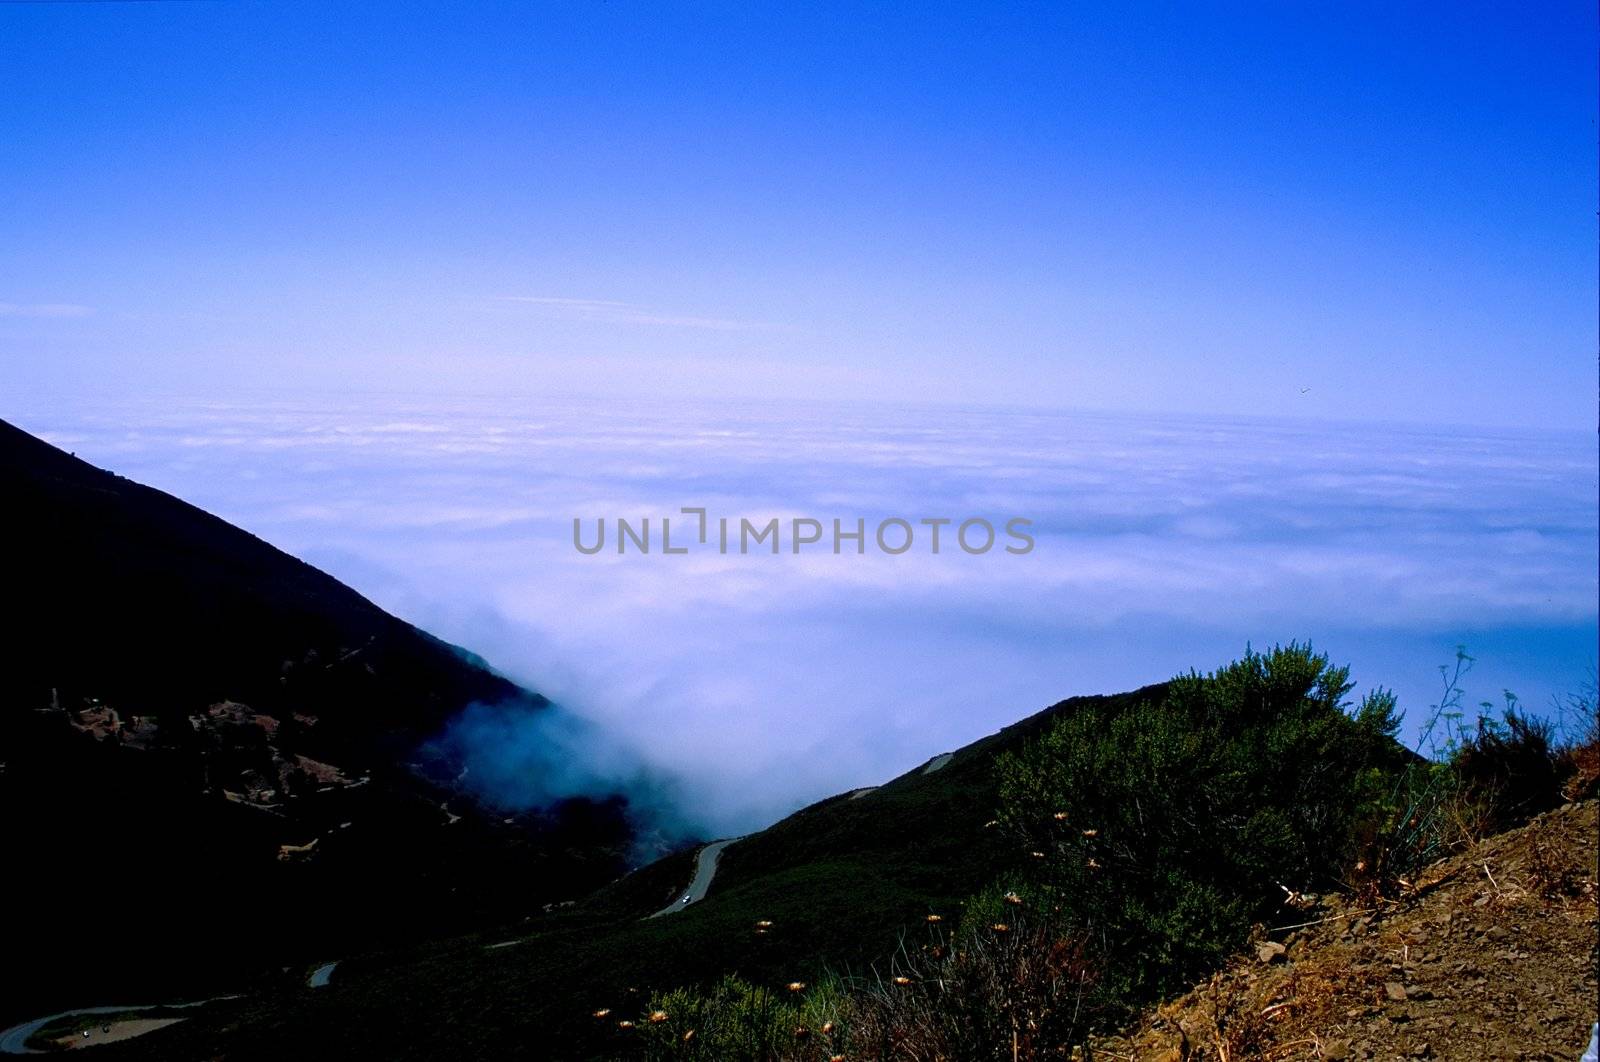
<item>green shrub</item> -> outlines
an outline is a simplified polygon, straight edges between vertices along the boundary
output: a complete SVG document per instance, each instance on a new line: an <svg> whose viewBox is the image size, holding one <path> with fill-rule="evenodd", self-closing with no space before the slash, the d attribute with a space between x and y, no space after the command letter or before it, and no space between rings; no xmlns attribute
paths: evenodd
<svg viewBox="0 0 1600 1062"><path fill-rule="evenodd" d="M1465 794L1480 801L1488 813L1487 830L1493 833L1519 824L1562 803L1561 784L1551 724L1525 715L1514 706L1507 707L1500 722L1480 717L1476 733L1466 738L1456 751L1451 765Z"/></svg>
<svg viewBox="0 0 1600 1062"><path fill-rule="evenodd" d="M1600 793L1600 682L1595 668L1591 666L1588 681L1578 691L1555 701L1555 713L1560 722L1560 740L1557 752L1558 771L1563 781L1563 796L1569 800L1591 799Z"/></svg>
<svg viewBox="0 0 1600 1062"><path fill-rule="evenodd" d="M656 1062L768 1062L774 1060L828 1059L835 1053L834 1042L843 1044L844 1028L841 1019L845 1005L842 990L836 983L772 988L753 984L735 975L728 975L708 987L684 987L653 995L643 1010L636 1014L605 1014L598 1044L603 1057Z"/></svg>
<svg viewBox="0 0 1600 1062"><path fill-rule="evenodd" d="M1494 833L1517 825L1591 789L1600 771L1600 718L1596 718L1593 685L1555 705L1555 714L1562 722L1562 740L1557 741L1555 724L1527 716L1509 690L1500 722L1486 714L1494 705L1481 701L1475 725L1466 723L1464 680L1477 661L1458 646L1453 663L1439 666L1443 689L1422 727L1418 747L1428 756L1413 755L1399 774L1387 806L1357 865L1357 883L1365 893L1380 895L1403 893L1428 864Z"/></svg>
<svg viewBox="0 0 1600 1062"><path fill-rule="evenodd" d="M1067 1048L1082 1041L1089 1024L1094 972L1081 941L1063 932L1058 918L1015 895L996 892L975 898L956 932L930 922L926 942L916 947L903 942L895 957L869 976L788 990L768 990L729 976L708 989L680 989L656 995L629 1029L608 1032L605 1057L647 1060L715 1060L719 1062L826 1062L840 1057L868 1062L898 1059L958 1059L964 1062L1026 1062L1066 1057Z"/></svg>
<svg viewBox="0 0 1600 1062"><path fill-rule="evenodd" d="M1397 765L1395 698L1382 690L1368 695L1354 714L1347 710L1348 673L1305 646L1291 644L1264 654L1248 651L1243 659L1206 676L1192 672L1173 680L1164 698L1125 710L1090 704L1059 723L1029 747L1000 759L1001 824L1011 833L1039 891L1091 939L1109 1000L1120 1004L1152 999L1187 985L1243 942L1253 921L1275 914L1289 890L1305 890L1327 883L1352 857L1362 824L1376 816Z"/></svg>

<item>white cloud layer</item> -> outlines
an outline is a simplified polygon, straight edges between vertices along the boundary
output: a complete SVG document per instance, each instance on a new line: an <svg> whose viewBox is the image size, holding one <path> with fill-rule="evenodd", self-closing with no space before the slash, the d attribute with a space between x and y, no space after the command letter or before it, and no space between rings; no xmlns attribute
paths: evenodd
<svg viewBox="0 0 1600 1062"><path fill-rule="evenodd" d="M1463 641L1483 660L1472 693L1496 698L1508 686L1533 705L1575 685L1593 656L1597 583L1596 455L1586 437L1250 421L821 406L769 406L387 399L352 405L181 405L82 412L21 411L20 423L91 460L184 497L321 566L403 616L477 651L677 778L693 818L709 832L746 829L823 794L877 782L1071 694L1115 691L1233 658L1246 644L1311 638L1366 683L1395 686L1413 716L1425 712L1440 663ZM1031 554L789 555L583 556L571 547L572 518L675 516L681 506L706 506L714 517L950 517L1031 518L1037 546Z"/></svg>

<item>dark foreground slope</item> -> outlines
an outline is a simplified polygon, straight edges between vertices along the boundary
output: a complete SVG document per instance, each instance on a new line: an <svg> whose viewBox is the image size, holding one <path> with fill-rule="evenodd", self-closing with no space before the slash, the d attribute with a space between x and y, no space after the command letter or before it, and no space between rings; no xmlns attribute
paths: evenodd
<svg viewBox="0 0 1600 1062"><path fill-rule="evenodd" d="M2 1010L11 1015L57 1000L140 997L204 985L413 936L452 931L587 891L616 875L629 838L622 800L576 801L512 820L479 807L453 787L462 767L432 742L457 712L474 701L550 711L545 701L491 671L481 661L389 615L336 580L178 499L91 466L0 422L0 543L8 619L0 678L0 817L8 870L3 932L10 983Z"/></svg>
<svg viewBox="0 0 1600 1062"><path fill-rule="evenodd" d="M992 882L999 869L1020 858L988 826L997 805L996 757L1042 732L1053 721L1090 703L1130 704L1161 695L1159 686L1114 698L1073 698L956 752L933 772L924 765L878 788L829 798L727 848L706 899L665 918L646 918L681 893L694 868L687 852L636 871L585 901L493 932L349 959L326 990L283 989L199 1013L182 1024L106 1051L107 1057L348 1058L611 1058L620 1046L614 1020L596 1021L594 1010L635 1015L652 991L736 973L769 987L817 979L830 972L864 974L893 955L903 932L921 941L929 912L956 921L964 899Z"/></svg>

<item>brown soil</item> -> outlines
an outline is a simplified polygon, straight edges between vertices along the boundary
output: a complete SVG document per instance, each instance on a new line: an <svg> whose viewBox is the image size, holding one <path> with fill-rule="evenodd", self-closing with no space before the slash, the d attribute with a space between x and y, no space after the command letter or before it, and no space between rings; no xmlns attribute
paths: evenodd
<svg viewBox="0 0 1600 1062"><path fill-rule="evenodd" d="M1371 907L1340 901L1299 914L1287 908L1283 922L1315 924L1270 934L1209 982L1151 1012L1131 1032L1095 1043L1094 1058L1146 1060L1328 1059L1577 1060L1586 1045L1597 1006L1597 817L1594 800L1543 815L1526 826L1488 839L1430 868L1407 898Z"/></svg>

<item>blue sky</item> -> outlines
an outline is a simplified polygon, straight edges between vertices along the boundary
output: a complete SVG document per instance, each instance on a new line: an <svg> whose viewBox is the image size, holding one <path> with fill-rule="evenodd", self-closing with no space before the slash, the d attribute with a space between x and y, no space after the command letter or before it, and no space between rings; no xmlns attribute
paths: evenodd
<svg viewBox="0 0 1600 1062"><path fill-rule="evenodd" d="M1108 692L1227 662L1251 644L1310 638L1365 683L1393 686L1416 726L1457 643L1479 656L1469 704L1513 690L1537 710L1582 687L1595 662L1596 622L1596 15L1592 4L937 5L0 3L0 414L104 466L178 494L321 566L403 616L469 647L564 704L600 743L572 751L576 766L607 775L646 761L683 781L682 804L706 829L742 830L825 793L876 782L1072 694ZM570 518L660 513L711 502L731 516L1025 515L1037 521L1040 548L1026 558L584 558L570 549Z"/></svg>
<svg viewBox="0 0 1600 1062"><path fill-rule="evenodd" d="M1595 392L1596 27L1594 5L995 5L310 4L199 2L0 5L0 390L70 401L95 393L418 392L851 398L1592 428Z"/></svg>

